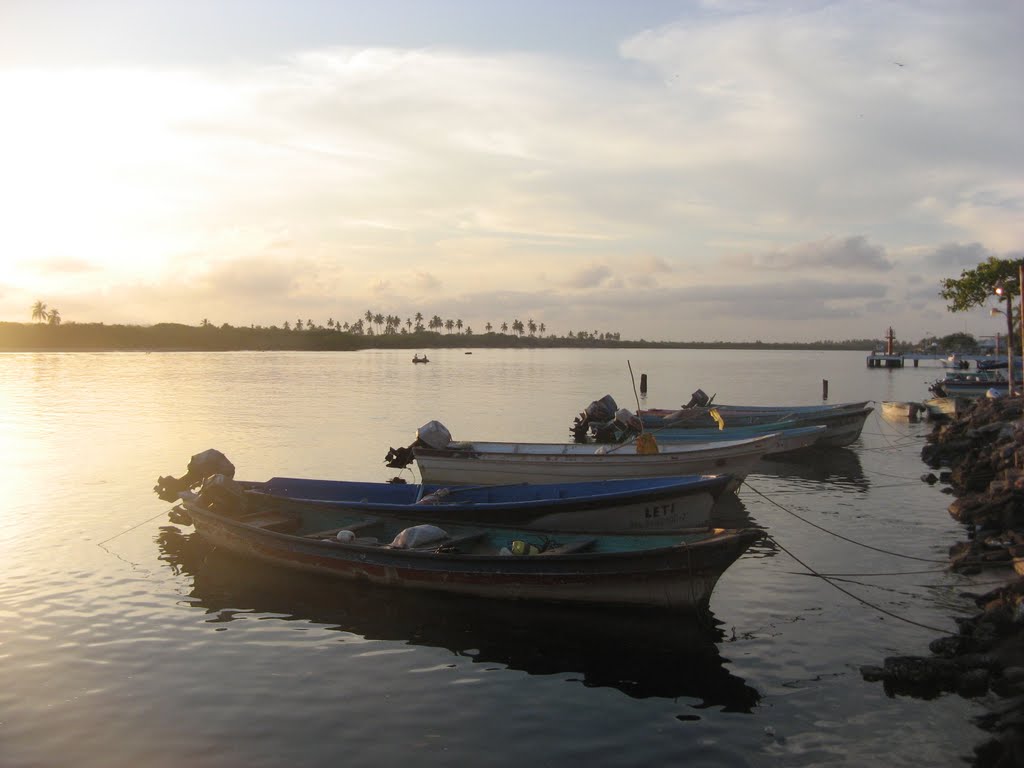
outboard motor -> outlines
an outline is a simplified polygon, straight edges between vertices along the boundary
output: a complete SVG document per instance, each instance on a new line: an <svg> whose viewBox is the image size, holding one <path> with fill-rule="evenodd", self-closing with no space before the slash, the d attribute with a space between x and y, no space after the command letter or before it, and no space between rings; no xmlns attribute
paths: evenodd
<svg viewBox="0 0 1024 768"><path fill-rule="evenodd" d="M709 405L710 399L702 389L698 389L691 395L691 399L688 404L684 406L684 408L703 407Z"/></svg>
<svg viewBox="0 0 1024 768"><path fill-rule="evenodd" d="M451 433L440 421L433 420L422 426L417 430L415 442L404 448L390 448L385 458L386 466L393 468L403 469L409 466L414 460L414 447L427 447L441 450L448 447L451 442Z"/></svg>
<svg viewBox="0 0 1024 768"><path fill-rule="evenodd" d="M596 427L612 420L618 407L611 395L606 395L600 399L592 402L575 420L570 430L574 437L575 441L581 443L586 442L587 434L592 425Z"/></svg>
<svg viewBox="0 0 1024 768"><path fill-rule="evenodd" d="M191 457L185 474L179 479L172 476L159 477L154 490L161 499L167 501L176 501L182 491L187 491L200 485L206 478L216 475L221 475L228 479L233 479L235 472L235 467L226 457L223 453L215 449L209 449Z"/></svg>

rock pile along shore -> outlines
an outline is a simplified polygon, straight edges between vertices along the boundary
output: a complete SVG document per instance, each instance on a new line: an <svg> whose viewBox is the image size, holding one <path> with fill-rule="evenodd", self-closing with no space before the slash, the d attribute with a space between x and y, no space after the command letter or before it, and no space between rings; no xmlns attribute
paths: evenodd
<svg viewBox="0 0 1024 768"><path fill-rule="evenodd" d="M984 569L1006 572L1008 583L983 595L970 595L981 611L973 616L957 619L959 634L933 640L929 646L933 656L903 656L886 658L882 667L867 666L860 668L865 681L884 681L887 693L932 697L951 691L966 697L993 696L989 714L978 719L978 726L993 734L989 740L975 748L975 766L1024 766L1024 577L1024 457L1024 403L1021 398L977 399L957 420L937 425L921 454L926 465L939 472L956 499L948 507L949 515L966 526L967 540L950 547L950 568L963 573L977 573ZM931 483L940 480L931 472L921 479Z"/></svg>

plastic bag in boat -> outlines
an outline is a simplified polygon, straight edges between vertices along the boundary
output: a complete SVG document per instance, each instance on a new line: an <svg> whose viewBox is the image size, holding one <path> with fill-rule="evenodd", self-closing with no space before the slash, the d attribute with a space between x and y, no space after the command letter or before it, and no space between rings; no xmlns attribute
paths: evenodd
<svg viewBox="0 0 1024 768"><path fill-rule="evenodd" d="M447 533L442 529L433 525L423 524L403 529L391 542L390 547L398 549L406 549L426 545L447 537Z"/></svg>
<svg viewBox="0 0 1024 768"><path fill-rule="evenodd" d="M438 421L433 420L417 429L417 439L431 448L438 449L445 449L451 441L451 435L448 429Z"/></svg>

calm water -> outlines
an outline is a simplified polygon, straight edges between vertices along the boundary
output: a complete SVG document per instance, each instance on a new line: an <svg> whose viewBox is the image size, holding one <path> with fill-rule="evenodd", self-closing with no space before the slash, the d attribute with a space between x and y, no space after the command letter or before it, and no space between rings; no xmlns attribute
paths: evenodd
<svg viewBox="0 0 1024 768"><path fill-rule="evenodd" d="M458 438L564 440L575 414L606 393L631 409L636 403L627 363L650 379L645 407L677 407L698 387L725 403L816 404L828 379L830 401L923 399L941 369L867 370L863 353L698 351L430 350L430 365L410 365L411 352L312 353L0 354L0 486L6 490L0 530L0 766L242 766L519 765L956 765L986 736L969 723L982 705L950 695L930 701L888 696L881 685L862 682L858 669L893 654L924 653L937 633L896 620L815 579L773 542L749 551L720 581L704 624L667 615L520 607L348 586L261 568L205 547L187 527L173 527L151 489L158 474L181 475L191 455L214 446L231 458L243 480L285 475L384 481L396 473L382 464L387 448L411 443L417 426L437 418ZM784 548L818 571L843 575L839 585L877 607L943 631L955 631L952 617L975 612L960 592L985 590L998 576L966 577L944 573L945 549L965 536L945 511L951 497L918 480L926 470L918 456L929 425L888 424L873 413L858 444L801 462L765 465L720 514L728 523L763 525ZM924 559L907 560L858 547L818 530L794 515L858 541Z"/></svg>

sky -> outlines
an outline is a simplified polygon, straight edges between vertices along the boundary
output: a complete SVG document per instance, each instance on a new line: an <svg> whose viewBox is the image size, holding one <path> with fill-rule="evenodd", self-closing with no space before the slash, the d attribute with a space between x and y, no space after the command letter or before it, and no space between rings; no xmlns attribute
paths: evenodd
<svg viewBox="0 0 1024 768"><path fill-rule="evenodd" d="M57 309L64 322L268 325L356 320L371 312L459 320L477 333L515 321L543 323L548 334L615 332L625 339L775 342L883 338L890 326L901 341L966 331L983 338L1006 330L987 308L950 314L940 284L990 257L1024 259L1024 45L1024 4L1018 1L802 2L619 0L218 0L1 0L0 19L0 320L29 322L35 301Z"/></svg>

